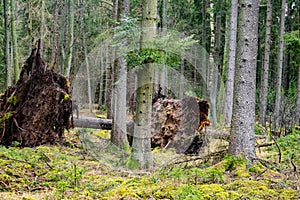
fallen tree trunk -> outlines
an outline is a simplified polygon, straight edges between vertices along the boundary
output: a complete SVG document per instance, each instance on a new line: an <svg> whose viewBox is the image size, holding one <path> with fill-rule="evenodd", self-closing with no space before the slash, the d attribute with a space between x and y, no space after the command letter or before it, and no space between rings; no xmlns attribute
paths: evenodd
<svg viewBox="0 0 300 200"><path fill-rule="evenodd" d="M81 117L77 119L75 117L74 120L74 125L75 127L84 128L100 129L107 130L111 130L112 128L112 119L92 118L94 117Z"/></svg>

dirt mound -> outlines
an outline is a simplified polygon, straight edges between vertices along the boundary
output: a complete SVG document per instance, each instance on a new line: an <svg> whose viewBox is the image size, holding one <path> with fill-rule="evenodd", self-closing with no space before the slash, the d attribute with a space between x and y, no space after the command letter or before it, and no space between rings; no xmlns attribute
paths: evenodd
<svg viewBox="0 0 300 200"><path fill-rule="evenodd" d="M42 51L40 48L40 41L38 41L35 49L33 49L30 56L26 61L22 68L19 79L16 85L10 86L0 98L0 144L8 146L12 144L13 140L19 142L21 146L29 146L31 147L44 144L52 144L56 142L62 142L62 137L65 129L69 129L73 127L72 109L72 105L70 92L67 79L56 72L52 69L47 69L47 66L42 57Z"/></svg>

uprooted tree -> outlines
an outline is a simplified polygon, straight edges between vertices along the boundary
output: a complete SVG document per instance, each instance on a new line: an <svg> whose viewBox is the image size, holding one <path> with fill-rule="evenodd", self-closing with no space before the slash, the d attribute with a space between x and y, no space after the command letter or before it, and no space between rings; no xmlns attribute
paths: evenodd
<svg viewBox="0 0 300 200"><path fill-rule="evenodd" d="M32 147L37 145L59 143L63 141L63 134L65 129L73 128L72 109L71 97L67 79L59 74L53 69L47 69L47 66L43 59L40 41L38 41L30 56L24 64L17 84L10 87L0 97L0 144L8 146L12 144L15 141L19 142L21 146L28 146Z"/></svg>
<svg viewBox="0 0 300 200"><path fill-rule="evenodd" d="M179 99L167 98L160 98L156 99L153 105L152 118L152 131L151 146L165 148L170 147L175 148L178 153L193 154L197 154L201 148L205 135L200 131L205 127L210 125L212 123L207 119L209 108L208 102L195 97L188 96L180 100Z"/></svg>

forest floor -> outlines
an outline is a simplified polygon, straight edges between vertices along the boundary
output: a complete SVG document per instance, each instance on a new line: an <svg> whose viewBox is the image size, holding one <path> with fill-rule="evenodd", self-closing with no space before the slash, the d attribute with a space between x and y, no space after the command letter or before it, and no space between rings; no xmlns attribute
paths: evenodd
<svg viewBox="0 0 300 200"><path fill-rule="evenodd" d="M57 145L51 146L41 146L34 148L20 148L17 143L8 148L0 145L0 199L80 199L217 199L300 199L300 131L295 131L291 134L276 140L276 145L261 148L256 152L262 160L252 165L248 165L244 160L227 156L218 162L207 160L198 161L197 156L185 156L176 154L172 149L164 150L154 149L153 154L155 167L150 171L131 171L126 169L126 161L130 152L122 152L111 145L108 140L102 139L108 137L107 131L95 131L87 129L75 129L71 132L66 134L66 141L64 146ZM176 159L181 161L176 163Z"/></svg>

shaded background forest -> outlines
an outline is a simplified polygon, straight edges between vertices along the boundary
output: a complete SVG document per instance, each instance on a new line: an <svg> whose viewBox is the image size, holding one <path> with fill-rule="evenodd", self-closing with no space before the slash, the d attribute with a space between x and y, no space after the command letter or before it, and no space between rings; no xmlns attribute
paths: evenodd
<svg viewBox="0 0 300 200"><path fill-rule="evenodd" d="M112 73L111 47L105 47L105 41L113 39L115 35L126 29L139 25L141 17L141 0L130 1L130 13L126 23L120 23L120 1L89 1L57 0L53 1L43 0L24 1L8 0L2 0L0 8L0 34L2 50L0 54L0 91L3 92L7 86L15 83L22 64L29 54L31 49L38 38L43 38L44 59L51 66L55 65L57 71L70 78L71 85L79 70L88 66L90 75L98 73L97 86L93 89L92 100L87 103L91 104L97 104L102 108L110 110L111 105ZM207 1L159 0L158 5L159 18L158 27L161 31L165 28L181 33L183 38L190 37L207 51L207 57L212 56L218 71L218 80L214 82L217 93L212 97L212 93L206 96L208 84L204 85L202 80L195 73L195 65L190 66L176 57L171 57L169 66L184 74L185 78L194 86L194 90L199 97L209 98L214 113L211 117L214 123L224 124L224 99L227 76L229 49L231 2L222 0ZM288 0L285 5L284 44L281 84L279 85L278 75L280 40L280 26L282 10L282 2L274 1L271 5L272 14L270 38L270 53L266 110L267 114L267 122L274 123L273 113L275 108L276 91L279 86L281 92L279 126L288 132L294 124L299 123L299 103L297 104L297 93L299 97L299 87L296 82L299 78L300 56L300 19L299 0ZM257 102L256 106L257 118L259 118L261 106L260 102L265 48L268 1L261 1L259 15L259 30L257 76ZM135 62L134 58L129 56L127 61ZM88 77L83 77L83 83ZM208 64L206 70L210 71ZM212 99L216 101L215 106Z"/></svg>

